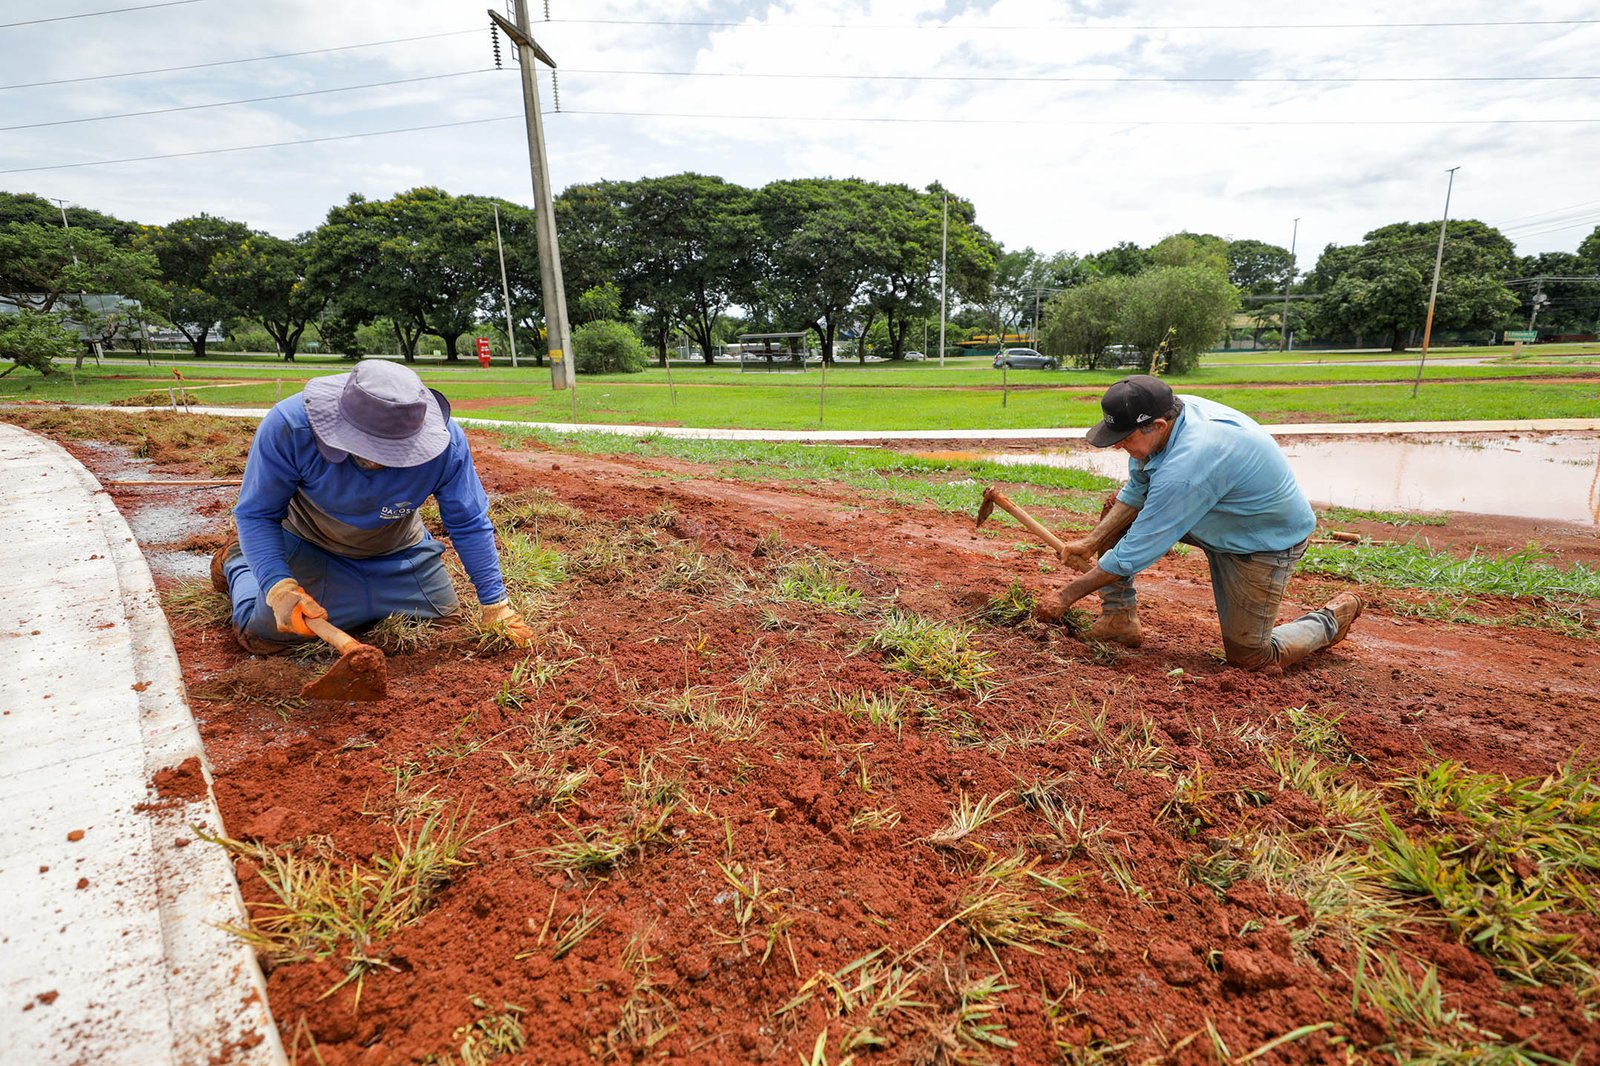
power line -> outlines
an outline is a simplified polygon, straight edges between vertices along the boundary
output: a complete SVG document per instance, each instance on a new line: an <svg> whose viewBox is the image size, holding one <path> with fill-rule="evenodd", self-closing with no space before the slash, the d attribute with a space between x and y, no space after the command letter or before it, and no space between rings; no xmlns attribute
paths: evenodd
<svg viewBox="0 0 1600 1066"><path fill-rule="evenodd" d="M634 111L610 111L563 108L562 115L709 120L893 124L1100 126L1214 126L1218 127L1365 126L1585 124L1600 123L1600 118L1433 119L1348 119L1302 120L1226 119L1217 120L1185 119L1033 119L878 116L673 113Z"/></svg>
<svg viewBox="0 0 1600 1066"><path fill-rule="evenodd" d="M562 68L566 74L713 78L912 82L1085 83L1265 83L1280 84L1413 83L1443 82L1448 83L1568 81L1597 81L1600 75L1456 76L1289 77L1183 76L969 75L837 74L706 71L633 70Z"/></svg>
<svg viewBox="0 0 1600 1066"><path fill-rule="evenodd" d="M0 170L0 174L11 174L70 169L95 166L202 156L308 144L324 143L373 136L381 136L484 124L514 119L521 120L523 116L519 114L457 121L277 142L114 159L82 161L71 163Z"/></svg>
<svg viewBox="0 0 1600 1066"><path fill-rule="evenodd" d="M1514 227L1518 224L1524 223L1530 225L1542 224L1541 219L1550 220L1550 216L1563 217L1568 212L1593 205L1600 204L1600 200L1591 200L1570 205L1565 205L1522 216L1518 216L1507 220L1507 224ZM1508 226L1501 226L1502 231Z"/></svg>
<svg viewBox="0 0 1600 1066"><path fill-rule="evenodd" d="M110 74L92 75L27 83L0 85L0 91L78 83L202 69L324 54L481 33L481 28L437 33L294 52L227 60L214 61ZM183 0L190 3L196 0Z"/></svg>
<svg viewBox="0 0 1600 1066"><path fill-rule="evenodd" d="M203 1L201 0L166 0L166 2L152 3L128 7L22 21L0 24L0 29L20 27L128 12L183 5Z"/></svg>
<svg viewBox="0 0 1600 1066"><path fill-rule="evenodd" d="M288 99L453 78L491 71L492 67L480 69L368 83L359 85L303 91L250 98L138 111L32 123L0 127L1 132L157 115Z"/></svg>
<svg viewBox="0 0 1600 1066"><path fill-rule="evenodd" d="M1587 25L1600 23L1600 19L1578 19L1479 21L1273 24L1250 23L1230 24L1108 24L1055 23L997 25L941 23L937 24L845 23L762 23L706 20L586 19L555 19L546 24L605 25L668 27L795 30L800 29L926 31L1035 31L1046 30L1094 31L1258 31L1475 28L1491 28Z"/></svg>

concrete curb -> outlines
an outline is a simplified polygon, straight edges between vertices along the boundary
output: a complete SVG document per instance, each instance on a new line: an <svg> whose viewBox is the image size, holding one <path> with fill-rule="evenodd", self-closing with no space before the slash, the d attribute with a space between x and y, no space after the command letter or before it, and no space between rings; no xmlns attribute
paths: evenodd
<svg viewBox="0 0 1600 1066"><path fill-rule="evenodd" d="M0 880L9 904L0 910L0 1004L7 1061L34 1063L185 1064L225 1061L246 1066L279 1066L286 1062L253 951L220 927L246 919L232 864L221 849L197 840L196 829L215 836L223 832L197 727L187 703L179 664L147 564L122 517L95 478L57 444L0 423L0 537L25 548L14 576L0 591L0 800L9 817L0 832Z"/></svg>

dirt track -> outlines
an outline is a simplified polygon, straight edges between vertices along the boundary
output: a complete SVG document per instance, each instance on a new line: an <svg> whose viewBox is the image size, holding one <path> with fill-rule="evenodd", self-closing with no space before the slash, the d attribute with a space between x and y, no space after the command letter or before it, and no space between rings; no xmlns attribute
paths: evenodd
<svg viewBox="0 0 1600 1066"><path fill-rule="evenodd" d="M1111 1060L1217 1061L1207 1024L1236 1056L1306 1024L1333 1023L1261 1061L1338 1061L1392 1037L1370 1005L1351 1012L1352 944L1332 931L1306 937L1307 903L1254 879L1208 888L1194 870L1252 832L1321 841L1330 816L1266 765L1266 752L1292 746L1284 712L1301 707L1333 720L1353 755L1339 781L1371 787L1442 759L1520 777L1545 775L1593 739L1599 701L1594 643L1527 629L1454 626L1397 617L1383 607L1402 594L1380 591L1346 643L1277 678L1224 668L1202 559L1169 555L1141 580L1146 646L1130 653L1093 648L1055 629L977 625L974 642L995 669L984 699L892 668L867 642L883 604L946 621L971 620L1014 579L1040 591L1053 585L1014 527L980 536L962 516L891 506L840 487L725 482L683 463L502 450L475 435L479 469L492 495L539 489L579 514L534 518L523 529L568 557L571 576L545 599L538 656L561 667L520 707L496 699L522 653L478 651L458 630L391 660L391 698L380 705L299 705L280 699L319 666L248 659L218 626L179 626L175 632L231 835L355 869L387 853L414 813L448 800L485 832L427 912L374 949L382 964L323 999L345 974L348 945L322 962L281 962L268 982L284 1041L330 1064L416 1062L476 1039L473 1023L515 1004L530 1044L507 1062L574 1063L661 1055L682 1062L809 1062L820 1031L833 1064L865 1030L884 1044L856 1044L857 1062L1069 1061L1063 1048L1128 1045ZM1451 1008L1503 1040L1567 1059L1600 1039L1570 985L1513 983L1442 925L1419 923L1387 945L1393 955L1436 967ZM1072 890L1049 898L1083 924L1059 928L1055 944L986 947L957 920L988 859L1019 854ZM873 609L850 615L771 598L775 574L800 551L826 553ZM556 870L546 849L583 831L626 830L664 809L663 830L599 873ZM123 508L191 504L195 553L221 542L228 500L215 493L166 500L127 493ZM929 843L959 799L1002 796L1005 815L951 847ZM895 731L842 713L837 699L856 692L897 693L918 710ZM1492 548L1521 548L1529 525L1462 516L1447 535ZM1076 840L1053 831L1017 790L1048 782L1082 820ZM747 736L721 740L681 715L695 701L750 711ZM911 1001L895 1009L855 982L894 962ZM1600 558L1586 530L1543 530L1566 563ZM1175 787L1199 773L1209 787L1205 817L1174 816ZM1322 603L1341 583L1298 576L1284 612ZM1600 941L1594 915L1561 920L1591 960ZM962 1003L992 1004L993 1043L960 1019ZM551 792L552 773L592 770L570 801ZM587 916L599 922L559 959L553 943ZM638 782L654 773L673 798L648 808ZM245 862L244 895L259 907L271 894ZM899 824L868 827L863 812L893 810ZM77 450L93 467L106 452Z"/></svg>

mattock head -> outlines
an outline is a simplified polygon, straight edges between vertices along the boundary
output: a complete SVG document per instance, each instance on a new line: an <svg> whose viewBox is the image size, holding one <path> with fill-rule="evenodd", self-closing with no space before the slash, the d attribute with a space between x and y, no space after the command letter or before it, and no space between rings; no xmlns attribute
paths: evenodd
<svg viewBox="0 0 1600 1066"><path fill-rule="evenodd" d="M991 486L983 492L982 502L977 515L976 525L980 527L993 512L995 505L993 496L995 489Z"/></svg>

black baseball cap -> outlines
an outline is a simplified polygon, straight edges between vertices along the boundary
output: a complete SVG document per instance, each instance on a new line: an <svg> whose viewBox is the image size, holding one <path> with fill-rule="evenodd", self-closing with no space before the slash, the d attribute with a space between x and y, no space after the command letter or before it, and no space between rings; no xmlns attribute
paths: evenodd
<svg viewBox="0 0 1600 1066"><path fill-rule="evenodd" d="M1133 375L1111 385L1100 399L1105 418L1087 431L1087 439L1094 447L1104 448L1117 444L1142 426L1167 415L1173 407L1174 395L1169 386L1158 378L1147 375Z"/></svg>

